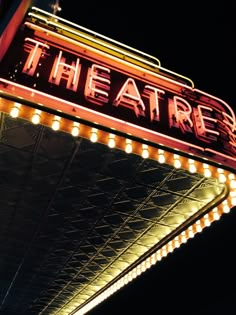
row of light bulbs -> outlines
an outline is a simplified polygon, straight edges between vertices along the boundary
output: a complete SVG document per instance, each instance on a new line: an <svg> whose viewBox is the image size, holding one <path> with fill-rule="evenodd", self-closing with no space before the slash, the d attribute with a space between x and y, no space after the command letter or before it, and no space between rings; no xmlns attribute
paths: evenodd
<svg viewBox="0 0 236 315"><path fill-rule="evenodd" d="M153 253L118 280L100 294L98 295L88 303L76 311L73 315L83 315L85 314L116 292L133 280L143 273L152 266L159 262L169 254L192 238L198 233L202 232L205 228L210 226L214 221L219 220L222 214L230 212L230 207L226 199L221 205L212 209L209 213L205 214L202 218L198 220L192 225L171 240L163 246Z"/></svg>
<svg viewBox="0 0 236 315"><path fill-rule="evenodd" d="M137 142L129 138L123 138L122 145L120 140L122 137L117 135L114 133L107 133L106 137L102 136L103 141L100 141L98 133L102 131L97 128L91 126L89 132L85 132L81 129L86 126L75 121L71 123L65 123L65 119L58 115L48 114L52 117L47 122L54 131L63 130L62 125L66 126L70 125L70 130L66 130L66 132L70 132L72 136L76 137L80 136L89 138L92 143L102 142L112 149L114 148L123 149L128 154L137 152L145 159L150 158L154 158L161 164L165 163L172 164L176 168L182 168L186 169L191 173L202 173L206 177L216 177L222 183L227 182L227 172L230 180L230 187L236 188L236 182L234 174L230 174L222 168L217 168L212 166L207 163L198 162L191 158L187 158L175 153L172 154L162 149L157 149L157 152L153 153L153 147L143 143L139 145L137 150ZM47 113L39 109L34 109L31 113L31 117L27 117L34 124L41 124L43 116ZM9 113L11 117L15 118L19 117L23 105L15 102Z"/></svg>
<svg viewBox="0 0 236 315"><path fill-rule="evenodd" d="M41 121L41 117L44 112L43 111L39 109L35 109L33 113L31 118L31 122L34 124L39 124ZM60 130L62 117L58 115L54 115L54 116L51 123L51 128L55 131L56 131ZM10 113L9 113L11 117L15 118L19 117L22 105L19 103L15 103L13 107L11 108ZM80 135L80 123L78 122L73 122L72 129L71 127L71 132L72 136L77 137ZM112 133L110 133L108 138L108 142L107 145L111 148L115 148L116 146L116 135ZM96 128L92 128L91 131L90 136L90 140L94 143L98 141L98 129ZM132 153L133 151L132 144L132 140L130 139L126 139L125 152L128 153ZM144 144L142 144L142 157L144 158L148 158L149 156L148 145ZM160 162L164 163L165 162L164 155L160 155L160 159L159 157Z"/></svg>
<svg viewBox="0 0 236 315"><path fill-rule="evenodd" d="M31 118L31 122L36 125L39 124L40 124L42 116L44 113L43 111L39 109L35 109L33 113ZM19 103L15 103L13 107L11 109L9 113L11 117L15 118L19 117L22 105ZM62 117L57 115L54 115L52 122L51 127L54 131L56 131L60 130L61 125L61 121ZM81 125L77 122L74 122L71 130L71 134L75 137L79 136L79 125Z"/></svg>

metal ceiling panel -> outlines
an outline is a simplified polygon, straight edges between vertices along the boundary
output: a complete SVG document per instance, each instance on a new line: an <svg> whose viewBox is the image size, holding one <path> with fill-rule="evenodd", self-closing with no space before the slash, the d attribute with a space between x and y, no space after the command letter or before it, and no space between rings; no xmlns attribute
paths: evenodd
<svg viewBox="0 0 236 315"><path fill-rule="evenodd" d="M100 143L92 143L84 138L74 138L69 134L60 131L56 132L47 127L33 124L23 119L14 119L2 112L1 117L0 157L0 269L0 295L1 299L0 308L2 314L40 315L63 315L68 314L94 296L137 261L170 235L179 229L189 219L224 193L225 185L212 178L207 178L197 173L193 173L132 154L127 154L119 149L112 149Z"/></svg>

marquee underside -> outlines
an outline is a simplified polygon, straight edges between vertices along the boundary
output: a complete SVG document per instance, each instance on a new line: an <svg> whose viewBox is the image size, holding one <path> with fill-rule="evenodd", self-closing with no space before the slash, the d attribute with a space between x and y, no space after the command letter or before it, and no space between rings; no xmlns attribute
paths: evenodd
<svg viewBox="0 0 236 315"><path fill-rule="evenodd" d="M177 247L198 232L195 222L201 222L202 229L207 223L200 220L222 200L227 197L227 186L214 177L207 178L198 172L192 173L182 168L178 169L172 165L151 159L145 159L136 154L128 154L118 149L112 149L101 143L93 143L85 138L74 138L70 134L53 130L46 126L33 124L27 120L11 118L7 113L1 113L0 164L1 194L0 207L1 287L4 298L3 309L8 314L69 314L75 309L86 305L91 300L110 287L114 291L155 263L171 251L170 244ZM87 309L81 309L82 314Z"/></svg>

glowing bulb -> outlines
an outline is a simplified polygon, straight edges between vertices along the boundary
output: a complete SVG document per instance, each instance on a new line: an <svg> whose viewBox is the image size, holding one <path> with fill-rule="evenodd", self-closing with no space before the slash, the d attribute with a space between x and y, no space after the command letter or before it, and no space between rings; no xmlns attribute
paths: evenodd
<svg viewBox="0 0 236 315"><path fill-rule="evenodd" d="M210 226L211 222L209 216L209 214L205 214L204 217L204 225L206 226Z"/></svg>
<svg viewBox="0 0 236 315"><path fill-rule="evenodd" d="M90 139L90 141L94 143L97 142L98 139L97 130L96 128L92 128Z"/></svg>
<svg viewBox="0 0 236 315"><path fill-rule="evenodd" d="M174 167L176 168L180 168L181 167L181 163L179 159L179 155L175 154L174 155Z"/></svg>
<svg viewBox="0 0 236 315"><path fill-rule="evenodd" d="M226 182L226 177L224 173L224 170L220 168L218 168L217 171L219 175L219 181L222 183Z"/></svg>
<svg viewBox="0 0 236 315"><path fill-rule="evenodd" d="M231 197L231 202L232 206L235 206L236 204L236 197Z"/></svg>
<svg viewBox="0 0 236 315"><path fill-rule="evenodd" d="M234 190L235 191L231 191L230 193L231 201L230 199L232 206L235 206L236 204L236 191Z"/></svg>
<svg viewBox="0 0 236 315"><path fill-rule="evenodd" d="M201 232L202 230L201 222L199 219L196 223L196 230L197 232Z"/></svg>
<svg viewBox="0 0 236 315"><path fill-rule="evenodd" d="M145 261L144 260L141 264L141 271L144 272L145 272L147 268L146 267Z"/></svg>
<svg viewBox="0 0 236 315"><path fill-rule="evenodd" d="M194 237L193 226L189 226L188 228L188 232L189 238L193 238Z"/></svg>
<svg viewBox="0 0 236 315"><path fill-rule="evenodd" d="M218 208L216 207L212 210L213 214L213 219L215 220L219 220L220 216L218 212Z"/></svg>
<svg viewBox="0 0 236 315"><path fill-rule="evenodd" d="M132 152L132 140L128 139L126 139L126 141L125 152L129 154L130 153Z"/></svg>
<svg viewBox="0 0 236 315"><path fill-rule="evenodd" d="M156 261L160 261L162 258L162 256L160 250L159 250L155 253L156 257Z"/></svg>
<svg viewBox="0 0 236 315"><path fill-rule="evenodd" d="M235 179L231 179L230 182L230 186L233 190L234 189L236 188L236 180Z"/></svg>
<svg viewBox="0 0 236 315"><path fill-rule="evenodd" d="M192 164L192 165L189 166L189 169L190 173L196 173L196 166Z"/></svg>
<svg viewBox="0 0 236 315"><path fill-rule="evenodd" d="M142 144L142 157L145 159L149 157L148 145L144 144Z"/></svg>
<svg viewBox="0 0 236 315"><path fill-rule="evenodd" d="M40 123L41 115L41 110L36 109L33 115L31 120L33 124L39 124Z"/></svg>
<svg viewBox="0 0 236 315"><path fill-rule="evenodd" d="M186 243L187 241L186 232L184 231L182 232L181 233L181 241L182 243Z"/></svg>
<svg viewBox="0 0 236 315"><path fill-rule="evenodd" d="M136 268L136 272L138 276L139 275L141 274L141 266L139 264Z"/></svg>
<svg viewBox="0 0 236 315"><path fill-rule="evenodd" d="M158 162L162 164L163 163L165 163L165 159L164 150L158 149Z"/></svg>
<svg viewBox="0 0 236 315"><path fill-rule="evenodd" d="M156 259L155 254L154 252L151 256L151 265L152 265L156 264L157 260Z"/></svg>
<svg viewBox="0 0 236 315"><path fill-rule="evenodd" d="M11 110L10 112L10 116L14 118L17 118L19 116L21 104L17 103L15 103L15 104Z"/></svg>
<svg viewBox="0 0 236 315"><path fill-rule="evenodd" d="M194 160L192 159L187 160L189 161L189 169L190 173L195 173L196 171L197 170L195 165L194 164Z"/></svg>
<svg viewBox="0 0 236 315"><path fill-rule="evenodd" d="M168 253L166 249L166 246L163 246L161 250L162 257L166 257Z"/></svg>
<svg viewBox="0 0 236 315"><path fill-rule="evenodd" d="M169 242L167 245L168 251L167 249L168 253L174 252L173 251L174 249L172 243L173 242Z"/></svg>
<svg viewBox="0 0 236 315"><path fill-rule="evenodd" d="M219 181L222 183L226 182L226 176L223 174L219 174Z"/></svg>
<svg viewBox="0 0 236 315"><path fill-rule="evenodd" d="M79 126L80 128L80 124L78 122L74 122L72 126L71 132L72 136L77 137L79 134L80 130Z"/></svg>
<svg viewBox="0 0 236 315"><path fill-rule="evenodd" d="M212 173L211 175L211 172L209 168L209 165L204 163L203 165L204 171L204 176L207 177L211 177Z"/></svg>
<svg viewBox="0 0 236 315"><path fill-rule="evenodd" d="M60 129L60 123L61 117L57 116L54 116L53 122L51 128L56 131Z"/></svg>
<svg viewBox="0 0 236 315"><path fill-rule="evenodd" d="M146 269L149 269L152 265L151 257L148 257L145 261Z"/></svg>
<svg viewBox="0 0 236 315"><path fill-rule="evenodd" d="M225 201L224 199L223 204L223 212L225 213L229 213L230 212L230 208L226 199Z"/></svg>
<svg viewBox="0 0 236 315"><path fill-rule="evenodd" d="M228 177L230 180L234 180L235 179L235 175L231 173L228 175Z"/></svg>
<svg viewBox="0 0 236 315"><path fill-rule="evenodd" d="M116 144L115 137L115 135L114 134L110 134L109 137L108 141L108 145L110 148L114 148Z"/></svg>
<svg viewBox="0 0 236 315"><path fill-rule="evenodd" d="M180 243L179 238L177 235L174 239L174 244L175 248L179 248L180 247Z"/></svg>

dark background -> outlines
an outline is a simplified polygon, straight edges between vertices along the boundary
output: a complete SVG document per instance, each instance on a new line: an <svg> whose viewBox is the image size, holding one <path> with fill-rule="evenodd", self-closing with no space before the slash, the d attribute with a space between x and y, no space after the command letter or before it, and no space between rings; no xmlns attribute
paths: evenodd
<svg viewBox="0 0 236 315"><path fill-rule="evenodd" d="M192 79L196 88L223 99L235 110L235 59L236 1L230 1L219 2L213 1L172 1L159 2L136 1L116 2L60 0L62 11L57 15L156 57L160 60L163 67ZM231 214L226 214L220 219L171 254L144 274L89 312L90 315L124 314L128 313L137 314L177 314L200 315L221 314L236 315L236 260L235 256L236 226L236 210L232 209ZM48 9L49 5L48 1L43 5Z"/></svg>

